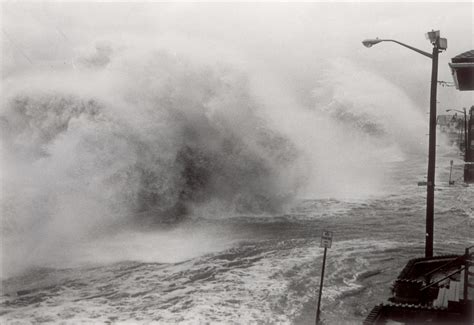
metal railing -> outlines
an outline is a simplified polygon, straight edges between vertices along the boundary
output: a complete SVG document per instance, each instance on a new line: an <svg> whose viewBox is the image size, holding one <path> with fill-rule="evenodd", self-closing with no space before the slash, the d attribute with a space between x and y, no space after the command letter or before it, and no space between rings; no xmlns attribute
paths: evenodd
<svg viewBox="0 0 474 325"><path fill-rule="evenodd" d="M440 279L421 288L420 291L424 291L424 290L429 288L457 274L461 272L466 268L465 266L455 271Z"/></svg>
<svg viewBox="0 0 474 325"><path fill-rule="evenodd" d="M466 303L468 299L468 287L470 286L469 279L469 269L471 262L471 256L470 249L474 247L474 244L473 246L467 247L465 250L465 263L464 270L465 268L464 277L463 298Z"/></svg>
<svg viewBox="0 0 474 325"><path fill-rule="evenodd" d="M463 260L465 257L463 254L455 259L444 264L440 266L425 274L424 275L424 276L427 280L433 274L449 266L450 266L456 262L460 260ZM428 281L429 283L429 280Z"/></svg>
<svg viewBox="0 0 474 325"><path fill-rule="evenodd" d="M429 283L421 288L420 287L420 292L421 292L457 274L462 272L464 270L463 296L464 301L467 302L468 298L468 289L470 285L469 280L469 274L470 276L469 268L472 262L471 258L472 258L470 251L474 246L474 245L469 247L465 248L465 254L460 256L453 260L440 266L429 272L424 275L425 278L429 279L429 276L447 267L452 265L456 262L462 260L464 261L464 265L455 271L440 279L432 283Z"/></svg>

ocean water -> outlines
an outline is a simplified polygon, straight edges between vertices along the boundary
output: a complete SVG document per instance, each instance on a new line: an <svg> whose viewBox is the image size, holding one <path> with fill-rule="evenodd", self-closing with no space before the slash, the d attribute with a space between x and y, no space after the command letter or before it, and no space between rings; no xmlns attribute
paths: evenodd
<svg viewBox="0 0 474 325"><path fill-rule="evenodd" d="M413 156L403 161L385 163L393 176L384 188L384 194L362 199L301 199L285 214L244 214L231 217L202 216L165 227L157 225L125 233L119 231L102 242L82 244L85 264L78 263L69 267L48 267L30 269L2 280L1 322L11 324L34 323L101 323L218 324L310 324L314 322L323 251L319 246L321 230L334 231L333 245L328 251L322 301L322 320L328 324L356 324L363 320L374 305L383 301L390 295L390 286L408 260L424 255L425 188L416 184L425 176L425 159L421 156ZM435 255L463 253L463 248L473 243L474 193L472 187L464 187L462 181L462 163L455 150L448 150L438 156L435 220ZM449 162L452 158L455 162L453 176L456 184L448 186ZM141 261L136 261L137 251L143 251ZM97 254L94 260L87 252ZM108 262L106 256L117 256ZM134 253L126 252L133 246Z"/></svg>

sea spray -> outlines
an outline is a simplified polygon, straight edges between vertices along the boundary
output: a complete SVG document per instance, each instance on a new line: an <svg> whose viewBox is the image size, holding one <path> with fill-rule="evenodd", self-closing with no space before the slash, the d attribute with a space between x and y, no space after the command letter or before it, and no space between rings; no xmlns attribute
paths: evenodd
<svg viewBox="0 0 474 325"><path fill-rule="evenodd" d="M76 249L84 243L107 242L107 237L145 229L161 229L180 226L186 220L202 217L217 218L245 214L257 215L280 213L297 198L367 198L378 194L391 176L383 164L402 159L407 150L416 151L423 136L423 118L415 104L401 91L388 81L362 70L357 63L346 59L320 59L317 63L301 62L289 55L283 66L276 68L283 56L275 54L276 61L266 60L252 52L235 54L225 42L189 38L169 34L160 36L153 47L147 38L126 42L98 42L78 56L43 66L10 66L2 84L3 91L1 116L2 136L2 234L5 239L3 265L19 271L30 265L65 265L67 259L74 259Z"/></svg>
<svg viewBox="0 0 474 325"><path fill-rule="evenodd" d="M308 198L325 198L364 199L381 194L391 176L387 169L387 164L404 160L408 153L419 153L426 140L423 133L426 128L423 115L413 101L402 91L390 82L368 71L363 70L358 64L346 59L326 59L326 67L320 69L314 79L314 86L305 96L304 100L282 82L280 76L257 75L252 78L252 87L264 104L262 108L270 124L294 142L305 154L310 163L306 172L309 181L301 193Z"/></svg>
<svg viewBox="0 0 474 325"><path fill-rule="evenodd" d="M258 110L260 104L250 93L245 75L230 68L202 66L163 50L130 57L87 61L87 66L78 70L64 71L49 78L25 77L9 80L2 113L2 150L5 154L3 179L5 192L2 202L4 214L4 233L15 247L6 247L8 253L3 263L16 264L9 259L35 262L56 248L106 235L114 229L144 224L174 223L191 215L193 209L209 202L218 203L222 210L244 213L276 212L292 200L304 182L303 174L291 171L301 167L302 156L292 141L268 125ZM22 242L18 251L18 239Z"/></svg>

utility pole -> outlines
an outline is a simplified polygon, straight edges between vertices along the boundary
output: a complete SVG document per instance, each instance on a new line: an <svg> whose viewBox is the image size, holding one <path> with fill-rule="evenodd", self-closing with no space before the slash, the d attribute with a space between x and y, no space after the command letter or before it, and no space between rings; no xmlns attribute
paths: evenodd
<svg viewBox="0 0 474 325"><path fill-rule="evenodd" d="M437 111L436 107L437 89L438 63L438 59L439 51L438 47L439 39L439 34L433 42L432 63L431 88L430 95L430 112L429 135L429 152L427 180L427 197L426 220L426 232L425 257L433 257L434 226L434 200L435 178L436 147L436 125Z"/></svg>

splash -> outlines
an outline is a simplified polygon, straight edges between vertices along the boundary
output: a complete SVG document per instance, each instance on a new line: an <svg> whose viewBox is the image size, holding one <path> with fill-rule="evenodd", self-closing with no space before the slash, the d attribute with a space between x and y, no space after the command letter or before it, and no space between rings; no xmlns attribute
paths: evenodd
<svg viewBox="0 0 474 325"><path fill-rule="evenodd" d="M377 192L385 176L381 163L387 160L400 159L411 135L418 132L419 119L413 104L386 82L375 91L390 88L376 97L364 94L365 89L381 83L381 79L364 73L349 61L337 62L332 65L332 73L322 73L310 99L315 105L307 108L287 89L267 75L253 72L236 64L208 59L203 54L177 53L166 48L137 51L115 49L103 42L94 51L77 59L72 67L50 72L41 71L19 74L5 80L1 117L2 129L3 185L2 204L4 245L2 262L15 272L31 265L50 263L54 254L61 261L73 255L75 245L92 241L108 242L103 237L151 226L162 228L199 215L280 213L298 197L348 197L365 196ZM379 107L387 96L397 99L396 107ZM413 121L408 131L403 130L407 117ZM349 74L333 72L338 67Z"/></svg>
<svg viewBox="0 0 474 325"><path fill-rule="evenodd" d="M307 98L299 101L297 96L273 80L257 78L253 86L259 90L269 120L272 125L292 140L306 154L310 164L305 172L310 180L302 193L308 198L366 199L369 197L383 194L391 177L389 165L406 159L410 154L424 152L426 146L424 133L427 127L424 117L415 103L401 90L390 82L346 59L340 58L327 60L321 69ZM309 105L298 104L303 101Z"/></svg>
<svg viewBox="0 0 474 325"><path fill-rule="evenodd" d="M290 171L299 165L300 155L297 148L290 140L268 125L258 111L259 102L252 96L245 74L224 66L201 65L163 50L135 56L129 54L113 57L107 48L99 47L96 55L79 60L80 68L72 71L63 71L45 78L42 74L8 80L2 115L4 171L2 182L6 189L2 198L4 219L3 234L22 242L21 249L31 250L28 255L42 255L52 247L102 236L116 228L176 222L191 215L193 210L210 203L217 205L223 210L245 213L275 212L291 201L303 182L302 176ZM8 257L26 258L24 252L11 253L7 246Z"/></svg>

